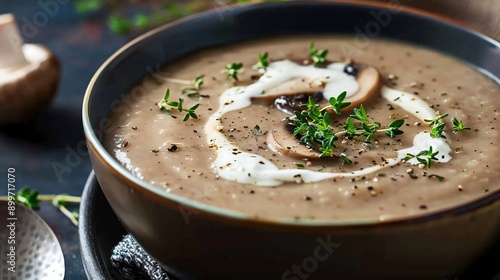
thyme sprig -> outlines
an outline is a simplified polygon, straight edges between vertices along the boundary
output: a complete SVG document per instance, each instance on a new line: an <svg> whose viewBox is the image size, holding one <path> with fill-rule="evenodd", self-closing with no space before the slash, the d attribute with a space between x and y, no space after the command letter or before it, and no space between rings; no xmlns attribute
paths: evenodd
<svg viewBox="0 0 500 280"><path fill-rule="evenodd" d="M189 87L185 88L182 90L182 94L192 98L198 99L202 97L208 97L208 96L200 94L200 91L203 84L203 75L199 75L201 76L197 76L192 83L193 87Z"/></svg>
<svg viewBox="0 0 500 280"><path fill-rule="evenodd" d="M431 166L432 161L436 161L439 159L436 157L439 153L439 151L434 152L432 146L430 146L428 150L424 150L415 155L408 152L403 160L403 161L407 162L409 160L415 158L419 162L424 165L428 168L432 167Z"/></svg>
<svg viewBox="0 0 500 280"><path fill-rule="evenodd" d="M300 112L296 111L294 112L296 117L294 120L295 129L293 135L297 137L300 136L300 142L311 147L316 146L315 144L321 144L319 150L321 153L320 157L331 156L335 155L333 149L336 147L334 143L338 138L335 134L333 127L331 126L330 115L326 110L320 111L314 101L310 96L307 105L307 109Z"/></svg>
<svg viewBox="0 0 500 280"><path fill-rule="evenodd" d="M430 136L433 138L447 138L444 134L444 130L446 126L446 124L442 121L449 115L447 114L442 114L444 115L440 115L435 118L431 120L429 119L425 119L424 121L429 123L429 124L432 128L430 132ZM465 130L471 130L471 128L464 125L462 121L459 120L455 117L453 117L451 121L452 123L452 128L454 133Z"/></svg>
<svg viewBox="0 0 500 280"><path fill-rule="evenodd" d="M448 114L444 114L438 116L433 119L424 119L425 123L426 122L430 124L428 125L432 127L430 134L431 138L445 138L447 137L443 134L446 125L441 120L448 116Z"/></svg>
<svg viewBox="0 0 500 280"><path fill-rule="evenodd" d="M296 166L300 169L304 169L306 166L304 164L300 163L295 163Z"/></svg>
<svg viewBox="0 0 500 280"><path fill-rule="evenodd" d="M344 154L340 154L339 157L343 162L342 161L342 165L349 164L353 163L352 162L352 160L351 160Z"/></svg>
<svg viewBox="0 0 500 280"><path fill-rule="evenodd" d="M353 109L354 114L350 115L346 122L344 126L345 134L350 138L361 136L366 137L365 142L371 142L373 139L375 133L379 132L383 132L389 137L393 138L404 133L400 128L405 123L404 119L398 119L390 123L385 129L381 129L381 123L377 122L373 122L368 116L366 111L363 105L359 105L361 107ZM360 121L356 125L353 120Z"/></svg>
<svg viewBox="0 0 500 280"><path fill-rule="evenodd" d="M444 181L445 179L445 177L443 176L441 176L437 174L431 174L427 177L432 178L436 178L440 181Z"/></svg>
<svg viewBox="0 0 500 280"><path fill-rule="evenodd" d="M260 69L263 69L261 70L266 71L268 66L269 66L268 53L269 52L266 52L262 54L259 54L258 58L259 60L257 67Z"/></svg>
<svg viewBox="0 0 500 280"><path fill-rule="evenodd" d="M312 58L314 67L318 67L320 63L322 63L326 61L326 57L328 53L328 50L326 49L317 50L315 47L315 46L314 42L311 42L309 48L309 54L311 57Z"/></svg>
<svg viewBox="0 0 500 280"><path fill-rule="evenodd" d="M439 159L436 157L439 153L439 151L434 152L431 145L428 150L424 150L415 155L415 154L408 153L402 161L407 161L414 158L419 162L424 165L430 169L432 161L436 161ZM443 121L449 114L444 114L435 117L434 119L424 119L432 128L430 132L431 138L447 138L444 134L444 130L446 125ZM453 117L451 121L453 126L453 132L456 133L463 130L471 130L471 128L464 125L463 122ZM444 179L443 177L436 175L433 176L437 177L440 181Z"/></svg>
<svg viewBox="0 0 500 280"><path fill-rule="evenodd" d="M464 125L462 121L460 121L454 117L453 117L451 121L453 126L453 130L455 134L456 133L459 131L467 130L471 130L471 128Z"/></svg>
<svg viewBox="0 0 500 280"><path fill-rule="evenodd" d="M335 97L331 97L329 100L329 102L334 112L339 115L341 114L341 111L340 110L347 107L351 105L351 102L344 102L345 97L346 98L347 93L348 92L344 91L336 98Z"/></svg>
<svg viewBox="0 0 500 280"><path fill-rule="evenodd" d="M183 108L184 99L179 97L178 101L170 101L168 100L170 96L170 89L167 89L163 99L158 103L159 108L164 112L168 114L172 114L172 110L177 109L180 113L184 112L186 113L183 120L184 122L188 120L190 119L188 118L198 119L198 117L195 112L195 111L199 106L200 104L198 103L188 109Z"/></svg>
<svg viewBox="0 0 500 280"><path fill-rule="evenodd" d="M354 114L350 115L343 126L345 130L336 132L331 124L331 118L328 110L331 109L336 113L340 115L341 113L340 109L347 107L352 103L343 101L347 95L345 91L336 98L333 97L329 99L329 105L319 109L319 106L315 102L312 97L309 97L308 102L304 105L305 109L301 111L294 111L295 116L291 118L295 127L293 135L299 138L301 143L311 147L319 147L318 149L321 153L320 157L334 156L335 141L341 136L345 135L349 138L360 137L365 137L365 141L371 142L376 132L383 132L391 138L404 133L399 129L404 123L403 119L393 121L387 128L381 129L381 124L377 122L372 122L368 116L363 106L354 109ZM351 163L347 156L342 154L338 156L343 160L344 164Z"/></svg>
<svg viewBox="0 0 500 280"><path fill-rule="evenodd" d="M40 207L40 202L45 201L51 201L53 205L59 209L66 217L70 219L72 223L76 226L78 225L79 214L74 211L70 211L67 207L69 203L81 203L81 197L62 194L54 195L40 195L37 190L33 190L26 186L19 190L17 194L14 195L14 201L34 210L38 210ZM9 197L1 196L0 200L5 201L9 201Z"/></svg>
<svg viewBox="0 0 500 280"><path fill-rule="evenodd" d="M226 65L224 70L227 76L227 80L233 79L236 81L238 81L238 76L237 76L239 72L242 68L243 67L243 63L232 63Z"/></svg>

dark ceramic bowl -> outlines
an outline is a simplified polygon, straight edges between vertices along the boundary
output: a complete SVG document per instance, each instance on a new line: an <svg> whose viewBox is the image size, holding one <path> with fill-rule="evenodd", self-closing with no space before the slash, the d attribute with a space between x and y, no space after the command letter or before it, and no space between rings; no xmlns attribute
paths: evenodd
<svg viewBox="0 0 500 280"><path fill-rule="evenodd" d="M101 143L103 133L109 126L108 114L112 105L149 73L161 66L201 49L258 38L283 35L312 34L351 34L358 37L355 27L373 26L367 36L393 39L428 47L461 59L498 82L500 78L500 44L480 34L433 15L392 5L392 8L346 3L314 2L291 2L224 8L190 17L175 23L161 27L138 38L118 51L100 68L92 80L84 99L83 120L92 164L106 198L123 225L150 254L178 277L193 279L440 279L454 275L465 268L500 235L500 191L492 192L482 199L449 209L403 220L380 222L368 221L296 222L254 220L243 213L236 213L195 202L163 191L135 177L117 162L103 147ZM376 19L383 13L391 15L389 25Z"/></svg>

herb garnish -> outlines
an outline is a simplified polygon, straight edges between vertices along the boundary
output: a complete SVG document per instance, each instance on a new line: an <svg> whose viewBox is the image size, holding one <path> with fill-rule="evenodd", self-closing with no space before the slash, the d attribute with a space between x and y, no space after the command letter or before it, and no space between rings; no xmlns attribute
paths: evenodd
<svg viewBox="0 0 500 280"><path fill-rule="evenodd" d="M446 138L446 136L444 134L443 136L445 125L441 120L448 116L448 114L443 114L445 115L440 115L433 119L432 120L428 119L424 119L425 122L428 122L432 129L430 133L431 138Z"/></svg>
<svg viewBox="0 0 500 280"><path fill-rule="evenodd" d="M429 123L429 126L432 126L432 131L431 129L430 136L433 138L445 138L447 137L443 135L445 127L446 126L441 120L448 116L448 114L444 114L444 115L437 116L437 117L431 120L425 119L424 121ZM464 125L462 121L460 121L454 117L453 117L451 121L453 126L453 132L456 133L459 131L467 130L471 130L471 128Z"/></svg>
<svg viewBox="0 0 500 280"><path fill-rule="evenodd" d="M59 209L64 215L70 219L75 226L78 226L78 222L79 216L77 212L71 212L67 207L68 203L81 203L81 198L76 196L62 195L64 194L56 195L40 195L37 190L32 190L28 187L25 186L18 191L18 193L14 195L14 200L16 203L20 203L31 209L38 210L40 202L45 201L51 201L53 205ZM0 200L9 201L9 197L0 197Z"/></svg>
<svg viewBox="0 0 500 280"><path fill-rule="evenodd" d="M453 117L451 121L452 121L453 129L454 133L457 133L458 131L467 130L471 130L471 128L464 125L463 122L458 120L454 117Z"/></svg>
<svg viewBox="0 0 500 280"><path fill-rule="evenodd" d="M312 147L316 144L320 144L322 146L318 149L322 153L319 157L334 156L333 148L335 148L334 142L339 139L334 132L333 128L330 124L331 122L329 113L325 110L320 110L312 97L309 97L308 103L306 105L307 109L300 112L295 110L295 117L294 121L295 129L293 135L296 136L300 136L300 142L309 146Z"/></svg>
<svg viewBox="0 0 500 280"><path fill-rule="evenodd" d="M340 154L339 156L343 161L342 165L343 163L343 165L346 164L350 164L352 163L352 159L351 161L345 154Z"/></svg>
<svg viewBox="0 0 500 280"><path fill-rule="evenodd" d="M425 119L424 121L428 123L432 128L430 132L431 138L447 138L443 133L446 125L441 121L448 116L448 114L444 114L438 116L433 119ZM432 145L429 150L425 150L420 152L416 155L412 154L407 154L403 160L407 161L415 157L419 162L423 164L428 168L430 168L432 160L436 161L439 160L435 157L439 154L439 151L433 152ZM470 130L471 128L464 125L463 122L458 120L454 117L452 119L453 129L454 133L464 130ZM435 177L442 181L444 177L434 174L433 174L428 177Z"/></svg>
<svg viewBox="0 0 500 280"><path fill-rule="evenodd" d="M351 138L355 136L363 136L366 138L365 142L371 142L375 133L378 132L383 132L390 137L393 138L398 135L405 133L399 129L404 123L404 119L399 119L392 122L384 129L380 129L381 125L379 122L372 122L368 116L364 107L360 104L360 108L353 108L354 114L349 116L344 126L346 130L346 135ZM361 127L355 125L352 119L357 120L361 122Z"/></svg>
<svg viewBox="0 0 500 280"><path fill-rule="evenodd" d="M295 127L294 136L300 136L300 142L311 147L319 146L319 150L321 153L320 157L330 156L334 156L335 141L337 141L339 136L345 135L349 138L364 136L368 142L372 140L375 132L383 132L391 138L404 133L399 129L404 123L403 119L393 121L386 129L380 129L381 124L370 120L363 106L354 109L354 114L349 116L344 125L344 131L335 132L331 124L330 115L327 110L332 109L335 113L340 114L340 109L350 106L351 102L343 102L347 92L343 92L336 98L332 97L329 101L330 105L324 107L320 109L311 96L309 98L304 111L295 111L295 116L291 118ZM345 164L352 163L345 154L338 155ZM355 124L353 120L360 122Z"/></svg>
<svg viewBox="0 0 500 280"><path fill-rule="evenodd" d="M439 151L433 152L433 149L431 145L428 150L425 150L420 152L416 155L408 153L403 160L406 162L407 161L413 158L416 158L418 162L425 165L427 168L431 168L431 163L433 160L436 161L439 159L435 157L439 154Z"/></svg>
<svg viewBox="0 0 500 280"><path fill-rule="evenodd" d="M313 65L317 68L319 64L325 62L326 60L326 55L328 54L328 50L324 49L318 50L316 50L314 42L311 42L309 48L309 54L311 57L313 61Z"/></svg>
<svg viewBox="0 0 500 280"><path fill-rule="evenodd" d="M30 190L30 188L26 187L22 187L14 197L16 202L18 202L26 206L31 209L39 209L39 203L41 202L38 197L39 195L38 191L34 190Z"/></svg>
<svg viewBox="0 0 500 280"><path fill-rule="evenodd" d="M444 181L445 177L435 174L432 174L427 177L432 178L434 177L438 179L440 181Z"/></svg>
<svg viewBox="0 0 500 280"><path fill-rule="evenodd" d="M188 96L189 97L198 99L201 97L207 97L200 94L200 90L203 84L203 75L200 75L195 78L193 82L194 87L183 88L182 93Z"/></svg>
<svg viewBox="0 0 500 280"><path fill-rule="evenodd" d="M295 163L296 166L300 169L304 169L305 167L305 165L301 163Z"/></svg>
<svg viewBox="0 0 500 280"><path fill-rule="evenodd" d="M259 57L258 67L263 70L266 71L268 66L269 66L268 53L269 52L266 52L262 54L259 54L258 59Z"/></svg>
<svg viewBox="0 0 500 280"><path fill-rule="evenodd" d="M243 63L232 63L226 65L224 70L227 76L227 80L233 79L236 81L238 81L238 76L237 78L238 73L242 68L243 67Z"/></svg>
<svg viewBox="0 0 500 280"><path fill-rule="evenodd" d="M199 107L200 104L198 103L188 109L184 109L183 106L184 99L180 98L179 97L179 101L168 101L170 94L170 89L167 89L167 90L164 97L158 104L159 108L164 112L168 114L172 114L172 109L176 109L180 112L186 112L186 113L183 120L184 122L188 120L189 120L189 118L197 119L199 117L195 114L195 110Z"/></svg>
<svg viewBox="0 0 500 280"><path fill-rule="evenodd" d="M332 107L332 108L336 114L340 115L341 114L340 109L342 109L347 107L352 104L350 103L352 102L343 102L347 94L347 92L345 91L341 93L337 98L333 97L330 98L329 102Z"/></svg>

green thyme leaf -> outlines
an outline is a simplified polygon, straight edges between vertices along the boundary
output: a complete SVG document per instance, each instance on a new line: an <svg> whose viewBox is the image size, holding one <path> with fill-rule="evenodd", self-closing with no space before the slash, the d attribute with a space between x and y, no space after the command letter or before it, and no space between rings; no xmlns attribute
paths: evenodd
<svg viewBox="0 0 500 280"><path fill-rule="evenodd" d="M239 72L242 68L243 67L243 63L233 63L231 64L227 64L225 67L225 72L227 76L227 79L233 79L236 81L238 81L238 76L237 76Z"/></svg>
<svg viewBox="0 0 500 280"><path fill-rule="evenodd" d="M370 121L368 117L365 109L361 103L360 108L354 108L353 110L354 114L349 116L352 117L350 118L356 119L364 123L370 123Z"/></svg>
<svg viewBox="0 0 500 280"><path fill-rule="evenodd" d="M431 138L445 138L447 137L443 134L444 132L445 125L444 123L440 123L436 125L435 125L431 130L430 134Z"/></svg>
<svg viewBox="0 0 500 280"><path fill-rule="evenodd" d="M444 115L440 115L433 119L424 119L424 121L429 123L429 126L433 126L439 124L441 120L448 116L448 114L442 114Z"/></svg>
<svg viewBox="0 0 500 280"><path fill-rule="evenodd" d="M462 121L460 121L454 117L453 116L452 120L453 130L455 133L459 131L467 130L471 130L471 128L464 125Z"/></svg>
<svg viewBox="0 0 500 280"><path fill-rule="evenodd" d="M184 88L182 91L182 95L186 95L191 98L199 99L202 97L208 97L210 96L200 94L200 91L203 84L203 75L200 75L195 78L193 82L193 87Z"/></svg>
<svg viewBox="0 0 500 280"><path fill-rule="evenodd" d="M167 102L169 98L170 94L170 89L167 89L167 90L162 101Z"/></svg>
<svg viewBox="0 0 500 280"><path fill-rule="evenodd" d="M344 91L336 98L335 97L331 97L329 100L329 102L333 109L336 114L340 115L341 113L341 111L340 110L349 106L350 104L351 106L351 102L343 102L348 92Z"/></svg>
<svg viewBox="0 0 500 280"><path fill-rule="evenodd" d="M403 119L399 119L394 121L389 124L387 129L384 130L385 134L392 138L393 138L398 135L404 134L404 132L399 128L404 124L405 120Z"/></svg>
<svg viewBox="0 0 500 280"><path fill-rule="evenodd" d="M305 165L300 163L295 163L296 166L301 169L305 168Z"/></svg>
<svg viewBox="0 0 500 280"><path fill-rule="evenodd" d="M318 67L319 65L320 64L325 62L326 61L326 57L328 53L328 50L324 49L320 50L316 50L314 42L311 42L309 48L309 54L311 57L312 58L314 67Z"/></svg>
<svg viewBox="0 0 500 280"><path fill-rule="evenodd" d="M427 177L432 178L436 178L440 181L444 181L445 177L435 174L432 174Z"/></svg>
<svg viewBox="0 0 500 280"><path fill-rule="evenodd" d="M117 15L113 15L109 18L108 25L109 27L112 32L118 34L122 34L130 32L132 28L132 21L129 19L125 17Z"/></svg>
<svg viewBox="0 0 500 280"><path fill-rule="evenodd" d="M444 134L445 124L440 121L449 115L447 114L442 114L444 115L440 115L433 119L432 120L428 119L424 119L425 122L429 123L429 124L432 128L430 132L430 136L433 138L447 138Z"/></svg>
<svg viewBox="0 0 500 280"><path fill-rule="evenodd" d="M199 117L195 114L195 110L201 105L199 103L186 110L186 109L183 108L184 99L180 97L178 101L168 101L168 100L170 96L170 91L168 88L167 90L164 97L158 104L158 105L162 112L172 115L172 109L176 109L180 112L186 112L183 121L187 121L190 118L196 119Z"/></svg>
<svg viewBox="0 0 500 280"><path fill-rule="evenodd" d="M201 76L197 76L194 81L194 85L197 90L200 90L203 84L203 79L204 75L199 75Z"/></svg>
<svg viewBox="0 0 500 280"><path fill-rule="evenodd" d="M40 201L38 197L39 195L38 191L34 190L32 190L28 187L22 187L15 196L15 201L16 201L32 209L38 209Z"/></svg>
<svg viewBox="0 0 500 280"><path fill-rule="evenodd" d="M142 13L135 15L134 20L134 25L140 28L146 28L150 25L150 21L148 16L146 14Z"/></svg>
<svg viewBox="0 0 500 280"><path fill-rule="evenodd" d="M416 155L415 155L408 153L403 160L407 161L414 158L420 163L425 165L428 168L432 167L431 166L432 161L436 161L439 159L435 157L439 154L439 151L433 152L433 149L431 145L428 150L425 150L421 151Z"/></svg>
<svg viewBox="0 0 500 280"><path fill-rule="evenodd" d="M266 71L268 66L269 66L268 53L269 52L266 52L262 54L259 54L258 59L259 57L258 67L263 70Z"/></svg>
<svg viewBox="0 0 500 280"><path fill-rule="evenodd" d="M76 0L75 3L75 7L77 12L80 13L86 13L96 11L102 8L103 4L103 0Z"/></svg>
<svg viewBox="0 0 500 280"><path fill-rule="evenodd" d="M342 159L343 163L342 163L343 165L347 164L351 164L352 162L353 161L349 159L346 155L342 154L341 154L338 156Z"/></svg>

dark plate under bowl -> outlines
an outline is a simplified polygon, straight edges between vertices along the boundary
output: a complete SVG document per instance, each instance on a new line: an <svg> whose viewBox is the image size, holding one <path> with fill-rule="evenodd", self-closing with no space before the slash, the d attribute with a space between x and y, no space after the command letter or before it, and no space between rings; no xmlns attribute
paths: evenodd
<svg viewBox="0 0 500 280"><path fill-rule="evenodd" d="M120 279L120 275L113 268L111 262L112 250L123 238L128 233L122 226L113 212L104 195L95 176L93 171L89 177L83 192L82 200L80 208L80 223L79 228L81 251L84 266L86 273L90 280L105 280ZM500 269L497 262L500 258L500 240L498 244L490 248L487 253L471 266L464 274L457 276L454 280L500 280ZM168 243L168 237L166 239Z"/></svg>

